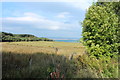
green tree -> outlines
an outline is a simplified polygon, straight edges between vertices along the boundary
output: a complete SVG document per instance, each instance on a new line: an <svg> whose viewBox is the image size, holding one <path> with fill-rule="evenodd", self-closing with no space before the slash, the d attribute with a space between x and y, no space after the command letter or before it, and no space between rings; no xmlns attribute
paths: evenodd
<svg viewBox="0 0 120 80"><path fill-rule="evenodd" d="M119 33L120 29L119 31L119 26L117 25L119 25L118 21L119 17L117 16L119 16L116 10L118 9L118 4L112 3L113 2L109 3L104 3L98 2L94 4L88 9L88 10L86 14L85 18L82 24L83 28L83 33L82 31L83 39L83 44L85 45L90 56L96 56L98 58L102 57L100 56L105 56L112 57L117 54L118 54L119 39L120 38L118 33Z"/></svg>

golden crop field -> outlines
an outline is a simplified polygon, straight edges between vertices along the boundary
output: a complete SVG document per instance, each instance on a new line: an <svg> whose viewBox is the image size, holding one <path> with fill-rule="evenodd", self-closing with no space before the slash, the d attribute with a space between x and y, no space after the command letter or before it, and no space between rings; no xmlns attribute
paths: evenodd
<svg viewBox="0 0 120 80"><path fill-rule="evenodd" d="M7 52L11 52L25 54L31 54L39 52L47 53L51 53L49 54L54 53L60 55L65 55L67 56L72 53L77 53L75 54L81 55L83 54L85 49L84 50L84 46L80 43L76 43L62 42L56 42L42 41L38 41L34 42L5 42L1 43L2 47L2 51ZM56 53L56 49L58 50Z"/></svg>

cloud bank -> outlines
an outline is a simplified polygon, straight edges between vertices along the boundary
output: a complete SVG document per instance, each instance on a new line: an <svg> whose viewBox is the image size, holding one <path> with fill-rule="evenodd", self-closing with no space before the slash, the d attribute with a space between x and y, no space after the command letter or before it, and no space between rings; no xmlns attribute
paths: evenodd
<svg viewBox="0 0 120 80"><path fill-rule="evenodd" d="M29 27L32 27L40 29L55 30L63 30L70 29L76 24L71 23L67 24L69 23L66 23L58 21L50 20L43 16L38 15L38 14L27 12L28 13L24 13L23 16L19 17L8 17L0 18L1 20L2 18L3 26L4 27L12 27L10 28L15 27L28 27L29 30ZM66 16L70 13L66 12L65 12L58 14L57 17L60 18L66 18Z"/></svg>

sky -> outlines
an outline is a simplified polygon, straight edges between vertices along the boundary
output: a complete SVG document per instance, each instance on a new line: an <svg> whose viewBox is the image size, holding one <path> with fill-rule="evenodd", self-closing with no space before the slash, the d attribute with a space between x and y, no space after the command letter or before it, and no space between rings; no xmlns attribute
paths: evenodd
<svg viewBox="0 0 120 80"><path fill-rule="evenodd" d="M74 2L3 2L2 5L2 17L0 14L0 21L2 21L2 31L7 32L13 33L16 34L32 34L38 37L56 38L71 38L78 39L82 37L81 35L82 33L82 28L81 23L84 19L85 18L85 14L87 10L92 3L88 0L82 0L84 1Z"/></svg>

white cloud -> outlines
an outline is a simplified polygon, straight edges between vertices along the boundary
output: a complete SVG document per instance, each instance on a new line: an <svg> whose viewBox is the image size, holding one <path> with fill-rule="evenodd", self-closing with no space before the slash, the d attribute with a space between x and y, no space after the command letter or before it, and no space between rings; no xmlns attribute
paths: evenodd
<svg viewBox="0 0 120 80"><path fill-rule="evenodd" d="M50 20L42 16L32 13L24 13L22 17L7 17L1 18L3 22L3 27L12 27L10 28L17 27L28 27L29 30L29 27L34 27L40 29L56 30L57 30L64 29L62 30L66 29L70 29L76 25L74 24L72 24L68 23L70 24L66 23L62 23L64 22ZM69 13L65 13L63 14L67 14Z"/></svg>
<svg viewBox="0 0 120 80"><path fill-rule="evenodd" d="M60 18L67 18L72 17L72 15L71 17L69 12L62 12L60 13L55 17Z"/></svg>

